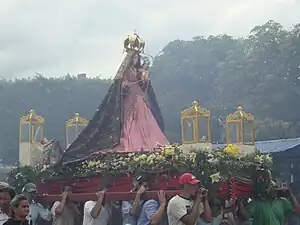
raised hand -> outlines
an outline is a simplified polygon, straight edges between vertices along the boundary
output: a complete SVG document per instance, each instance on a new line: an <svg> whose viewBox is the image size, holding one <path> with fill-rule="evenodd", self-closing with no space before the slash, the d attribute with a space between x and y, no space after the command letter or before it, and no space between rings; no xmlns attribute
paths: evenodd
<svg viewBox="0 0 300 225"><path fill-rule="evenodd" d="M166 205L166 201L165 192L161 190L158 192L158 199L160 203L160 205Z"/></svg>
<svg viewBox="0 0 300 225"><path fill-rule="evenodd" d="M139 193L139 195L143 194L146 190L145 186L142 185L137 192L138 195Z"/></svg>
<svg viewBox="0 0 300 225"><path fill-rule="evenodd" d="M200 187L200 191L199 189L201 199L203 199L207 197L208 195L208 189L206 189L202 187L201 189Z"/></svg>
<svg viewBox="0 0 300 225"><path fill-rule="evenodd" d="M105 190L102 190L96 193L96 194L98 198L99 199L103 199L105 195Z"/></svg>

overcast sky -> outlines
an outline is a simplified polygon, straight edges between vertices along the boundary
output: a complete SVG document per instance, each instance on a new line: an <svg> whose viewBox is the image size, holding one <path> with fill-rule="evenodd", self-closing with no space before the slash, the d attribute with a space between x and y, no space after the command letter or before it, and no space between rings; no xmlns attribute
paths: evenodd
<svg viewBox="0 0 300 225"><path fill-rule="evenodd" d="M135 30L146 40L146 51L153 55L159 52L166 44L175 39L189 39L195 36L205 36L211 34L227 33L234 36L245 36L254 25L261 24L271 19L281 23L288 28L295 24L300 22L300 0L138 0L22 0L0 0L0 76L7 78L28 77L38 72L46 76L62 76L68 73L74 74L85 73L89 76L102 75L108 77L114 76L122 58L122 43L125 36Z"/></svg>

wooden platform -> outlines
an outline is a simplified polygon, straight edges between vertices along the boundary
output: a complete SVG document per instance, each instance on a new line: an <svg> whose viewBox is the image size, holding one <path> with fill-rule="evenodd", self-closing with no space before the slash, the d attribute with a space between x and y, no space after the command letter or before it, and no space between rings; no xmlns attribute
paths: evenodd
<svg viewBox="0 0 300 225"><path fill-rule="evenodd" d="M107 192L105 195L105 199L109 201L129 200L133 200L135 197L136 193L130 192ZM90 200L97 200L97 197L95 193L77 193L75 194L70 194L70 199L76 202L84 202ZM37 196L38 201L44 203L52 203L56 201L60 201L62 197L60 196L62 195L57 195L51 194L53 195L41 195ZM141 199L145 200L152 199L158 199L158 191L148 191L141 196ZM170 190L166 191L165 192L167 199L172 197L178 194L179 192L178 190L174 191L168 191Z"/></svg>

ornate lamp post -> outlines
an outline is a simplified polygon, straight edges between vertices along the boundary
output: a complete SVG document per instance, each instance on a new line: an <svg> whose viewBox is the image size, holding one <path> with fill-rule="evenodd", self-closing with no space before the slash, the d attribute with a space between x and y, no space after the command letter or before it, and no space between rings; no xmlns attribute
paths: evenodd
<svg viewBox="0 0 300 225"><path fill-rule="evenodd" d="M87 125L89 121L89 120L86 119L82 117L81 118L79 113L75 113L74 117L66 121L66 143L67 147L74 142L79 135L85 128Z"/></svg>
<svg viewBox="0 0 300 225"><path fill-rule="evenodd" d="M182 140L182 144L208 143L211 143L211 112L205 108L201 108L199 102L197 101L193 101L192 106L186 109L184 109L181 113L181 124Z"/></svg>
<svg viewBox="0 0 300 225"><path fill-rule="evenodd" d="M40 142L44 139L44 117L37 115L34 110L30 110L28 114L20 118L19 144L19 161L20 165L35 165L41 162L42 158L42 150L38 147L40 146Z"/></svg>
<svg viewBox="0 0 300 225"><path fill-rule="evenodd" d="M233 144L250 145L254 145L255 143L254 130L254 116L251 114L244 111L242 106L240 105L239 104L235 113L231 114L226 117L226 140L227 144Z"/></svg>
<svg viewBox="0 0 300 225"><path fill-rule="evenodd" d="M34 110L31 109L27 115L21 117L20 120L20 139L19 137L20 142L31 143L40 142L44 137L44 117L37 115Z"/></svg>

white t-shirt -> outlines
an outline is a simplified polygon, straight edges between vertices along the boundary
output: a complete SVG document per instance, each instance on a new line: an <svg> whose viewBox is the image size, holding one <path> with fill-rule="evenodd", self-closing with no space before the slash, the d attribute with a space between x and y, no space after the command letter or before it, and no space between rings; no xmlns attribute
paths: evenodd
<svg viewBox="0 0 300 225"><path fill-rule="evenodd" d="M96 202L94 201L87 201L84 206L84 212L83 225L108 225L108 224L110 217L110 210L108 205L102 206L101 211L99 215L96 219L91 216L92 209L93 209L96 204Z"/></svg>
<svg viewBox="0 0 300 225"><path fill-rule="evenodd" d="M58 202L57 200L53 205L51 209L51 213L53 214L53 221L52 225L74 225L75 221L75 219L77 215L73 208L72 208L66 203L64 206L64 208L61 214L57 215L56 214L56 209L60 204L59 200Z"/></svg>
<svg viewBox="0 0 300 225"><path fill-rule="evenodd" d="M6 214L2 212L0 212L0 225L3 225L9 218L10 217Z"/></svg>
<svg viewBox="0 0 300 225"><path fill-rule="evenodd" d="M167 213L169 224L170 225L185 225L180 219L184 216L188 214L192 209L194 202L191 200L190 200L183 198L178 195L175 195L169 202L167 208Z"/></svg>

